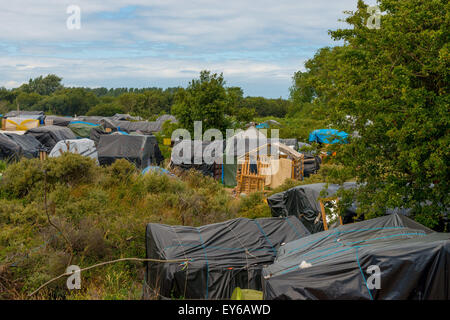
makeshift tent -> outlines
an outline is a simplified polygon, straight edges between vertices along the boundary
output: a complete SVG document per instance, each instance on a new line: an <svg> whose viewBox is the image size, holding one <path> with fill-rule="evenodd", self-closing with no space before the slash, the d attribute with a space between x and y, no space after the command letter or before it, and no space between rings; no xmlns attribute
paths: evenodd
<svg viewBox="0 0 450 320"><path fill-rule="evenodd" d="M135 117L128 114L116 114L113 116L108 118L115 121L121 120L132 121L139 121L143 119L140 117Z"/></svg>
<svg viewBox="0 0 450 320"><path fill-rule="evenodd" d="M134 121L136 122L128 121L117 121L106 118L104 118L99 121L105 128L109 128L115 130L120 130L128 132L128 133L133 132L138 132L142 134L152 134L160 131L162 127L162 123L154 121L155 122L143 121Z"/></svg>
<svg viewBox="0 0 450 320"><path fill-rule="evenodd" d="M110 165L117 159L126 159L135 164L138 168L143 169L152 164L159 165L164 159L161 153L155 136L136 135L101 135L97 148L100 165Z"/></svg>
<svg viewBox="0 0 450 320"><path fill-rule="evenodd" d="M268 120L258 125L256 125L257 130L258 129L268 129L272 126L282 126L280 125L282 124L275 120Z"/></svg>
<svg viewBox="0 0 450 320"><path fill-rule="evenodd" d="M70 122L74 120L72 117L53 116L46 116L45 121L45 125L47 126L51 125L62 126L67 126L71 123Z"/></svg>
<svg viewBox="0 0 450 320"><path fill-rule="evenodd" d="M174 145L171 155L170 168L179 168L183 170L187 170L194 169L199 171L204 175L213 177L216 179L221 179L222 173L221 169L222 167L222 159L224 147L224 141L222 140L209 141L181 140ZM207 155L207 158L203 157Z"/></svg>
<svg viewBox="0 0 450 320"><path fill-rule="evenodd" d="M337 129L319 129L311 132L309 136L309 142L314 142L328 144L347 143L348 134L344 132L336 130Z"/></svg>
<svg viewBox="0 0 450 320"><path fill-rule="evenodd" d="M19 156L21 157L30 158L35 158L39 157L39 153L43 148L42 144L35 138L31 136L24 135L11 133L4 133L4 135L17 144L20 148L20 152Z"/></svg>
<svg viewBox="0 0 450 320"><path fill-rule="evenodd" d="M165 121L170 121L172 123L176 123L178 122L176 118L172 115L164 114L166 115L163 115L157 118L156 121L162 123L167 122Z"/></svg>
<svg viewBox="0 0 450 320"><path fill-rule="evenodd" d="M6 114L3 116L6 118L12 117L29 116L44 116L44 111L28 111L22 110L24 111L11 110L13 111L10 111Z"/></svg>
<svg viewBox="0 0 450 320"><path fill-rule="evenodd" d="M320 166L322 162L322 160L320 156L315 156L308 153L303 153L304 157L304 177L308 177L313 174L316 174L320 168Z"/></svg>
<svg viewBox="0 0 450 320"><path fill-rule="evenodd" d="M142 174L144 175L148 173L156 173L161 175L165 175L173 177L177 177L175 175L166 169L162 168L158 166L149 166L142 170Z"/></svg>
<svg viewBox="0 0 450 320"><path fill-rule="evenodd" d="M146 257L152 259L172 260L179 259L186 259L190 261L184 264L176 263L157 263L147 262L146 267L146 285L156 293L164 297L183 297L189 299L230 299L235 288L261 290L262 281L261 276L262 267L272 263L281 244L307 236L310 234L297 218L270 218L253 220L242 218L200 227L173 226L148 223L146 231Z"/></svg>
<svg viewBox="0 0 450 320"><path fill-rule="evenodd" d="M56 126L43 126L41 127L35 128L28 130L25 134L36 138L44 147L46 152L50 152L59 140L65 140L76 139L76 137L70 129L66 127Z"/></svg>
<svg viewBox="0 0 450 320"><path fill-rule="evenodd" d="M62 140L58 142L49 154L49 157L60 157L63 153L67 152L79 154L94 159L98 162L98 156L94 141L87 139L78 139L74 140Z"/></svg>
<svg viewBox="0 0 450 320"><path fill-rule="evenodd" d="M68 127L78 138L86 138L90 137L91 131L92 129L97 130L103 130L103 128L100 124L96 124L82 121L71 121Z"/></svg>
<svg viewBox="0 0 450 320"><path fill-rule="evenodd" d="M281 185L287 179L303 180L303 155L291 148L279 142L272 142L252 150L237 158L238 168L237 178L238 186L238 193L242 192L241 186L250 184L253 177L253 173L246 176L242 174L242 167L249 164L251 165L255 165L254 173L258 176L264 177L264 186L275 188ZM244 193L252 192L252 190L248 190Z"/></svg>
<svg viewBox="0 0 450 320"><path fill-rule="evenodd" d="M25 117L10 117L6 119L5 120L4 125L4 129L10 131L18 131L25 130L25 131L29 129L39 127L40 123L38 119L29 118Z"/></svg>
<svg viewBox="0 0 450 320"><path fill-rule="evenodd" d="M325 192L323 191L326 187L326 183L319 183L317 184L303 185L292 188L286 191L275 194L267 198L267 202L271 210L273 216L287 216L294 215L298 217L311 233L315 233L324 230L324 225L322 219L322 210L319 198L325 199L335 197L337 190L342 186L334 184L329 184ZM353 221L352 219L356 214L356 207L347 208L347 213L343 223L348 223ZM343 189L352 189L357 187L357 184L352 182L343 183Z"/></svg>
<svg viewBox="0 0 450 320"><path fill-rule="evenodd" d="M341 226L335 229L322 232L288 243L280 248L274 264L264 268L264 299L289 299L302 300L306 299L335 300L428 300L433 299L446 300L450 299L450 280L449 276L450 250L450 234L435 232L404 216L394 214L353 224ZM377 283L375 271L379 272L379 283Z"/></svg>
<svg viewBox="0 0 450 320"><path fill-rule="evenodd" d="M238 167L237 162L237 158L244 155L254 149L267 144L268 140L265 135L254 127L251 127L244 131L241 131L226 141L226 145L225 152L223 156L223 169L222 167L223 177L222 181L224 185L232 187L237 185L236 175Z"/></svg>
<svg viewBox="0 0 450 320"><path fill-rule="evenodd" d="M101 120L105 118L106 117L100 116L77 116L79 117L75 117L74 121L81 121L90 123L95 124L101 124Z"/></svg>

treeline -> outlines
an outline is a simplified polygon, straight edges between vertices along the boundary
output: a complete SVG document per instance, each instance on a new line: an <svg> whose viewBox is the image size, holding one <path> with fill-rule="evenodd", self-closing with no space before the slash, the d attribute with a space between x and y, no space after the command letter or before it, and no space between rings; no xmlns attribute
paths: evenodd
<svg viewBox="0 0 450 320"><path fill-rule="evenodd" d="M68 116L81 115L92 115L109 116L119 113L127 113L147 119L151 119L161 114L172 113L172 106L184 98L186 89L181 87L174 87L165 89L152 87L146 88L104 88L64 87L61 82L63 78L52 74L35 78L15 89L0 88L0 114L19 108L23 110L42 110L49 114ZM235 117L240 121L250 121L255 117L263 117L268 116L283 117L288 113L291 101L283 99L269 99L262 97L244 97L243 89L236 87L224 87L228 114L227 115Z"/></svg>

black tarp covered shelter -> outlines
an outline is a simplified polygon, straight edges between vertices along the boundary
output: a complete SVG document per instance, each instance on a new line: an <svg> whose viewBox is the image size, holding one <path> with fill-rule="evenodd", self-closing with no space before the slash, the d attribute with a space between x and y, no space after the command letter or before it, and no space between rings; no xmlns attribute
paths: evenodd
<svg viewBox="0 0 450 320"><path fill-rule="evenodd" d="M66 127L57 126L51 125L53 126L45 126L29 129L25 134L33 137L37 139L43 146L47 152L51 151L58 141L63 140L67 140L76 139L76 137L70 129Z"/></svg>
<svg viewBox="0 0 450 320"><path fill-rule="evenodd" d="M296 217L282 218L248 219L242 218L200 227L173 226L149 223L146 229L146 246L147 258L168 260L181 259L188 259L189 263L185 264L175 263L156 263L148 262L146 266L146 289L163 297L183 297L189 299L230 299L233 291L236 287L261 290L262 286L261 272L263 267L272 263L281 244L308 236L309 232Z"/></svg>
<svg viewBox="0 0 450 320"><path fill-rule="evenodd" d="M320 157L321 156L315 156L308 153L303 153L304 157L304 177L308 177L313 174L316 174L320 168L322 161Z"/></svg>
<svg viewBox="0 0 450 320"><path fill-rule="evenodd" d="M17 154L18 158L22 157L29 158L35 158L39 157L39 151L43 149L42 144L35 138L31 136L17 134L11 133L5 133L3 134L20 147L20 151L18 155Z"/></svg>
<svg viewBox="0 0 450 320"><path fill-rule="evenodd" d="M288 243L280 248L277 258L273 264L264 269L264 299L279 299L362 300L422 300L435 299L446 300L450 299L450 234L434 232L403 215L394 214L353 224L339 226L338 228L322 232ZM377 283L373 273L378 267L380 283Z"/></svg>
<svg viewBox="0 0 450 320"><path fill-rule="evenodd" d="M334 184L328 184L328 187L324 193L323 191L327 184L324 183L316 183L318 184L303 185L292 188L283 192L278 193L267 198L267 202L271 210L273 216L288 216L293 215L297 216L308 229L312 233L318 232L324 230L323 223L321 217L321 210L319 200L319 198L326 198L333 197L341 186ZM345 189L352 189L357 187L357 184L352 182L345 182L342 187ZM356 215L356 206L347 209L349 218ZM346 221L344 217L344 224L352 221Z"/></svg>
<svg viewBox="0 0 450 320"><path fill-rule="evenodd" d="M109 165L118 159L126 159L135 164L138 168L143 169L152 164L159 165L164 159L160 150L155 136L139 135L118 135L112 134L110 135L100 135L100 139L97 146L98 156L100 165Z"/></svg>
<svg viewBox="0 0 450 320"><path fill-rule="evenodd" d="M74 118L70 117L58 116L46 116L45 121L45 125L51 125L67 127Z"/></svg>
<svg viewBox="0 0 450 320"><path fill-rule="evenodd" d="M172 168L179 168L183 170L187 170L194 169L201 172L204 176L210 176L218 179L221 178L222 163L223 151L225 147L225 141L221 140L210 141L180 140L182 141L177 141L172 150L170 166ZM205 159L204 155L208 155L208 159ZM183 152L188 151L185 155Z"/></svg>

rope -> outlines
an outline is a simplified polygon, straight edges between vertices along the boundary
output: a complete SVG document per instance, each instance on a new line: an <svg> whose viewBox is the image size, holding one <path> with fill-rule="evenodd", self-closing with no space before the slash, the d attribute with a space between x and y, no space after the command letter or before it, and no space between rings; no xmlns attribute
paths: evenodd
<svg viewBox="0 0 450 320"><path fill-rule="evenodd" d="M270 241L262 228L257 221L258 220L253 220L263 235L268 244L270 245L275 256L276 256L277 252L274 247Z"/></svg>
<svg viewBox="0 0 450 320"><path fill-rule="evenodd" d="M367 282L362 269L359 261L358 252L358 247L356 247L356 251L355 251L357 263L362 276L366 287L369 293L370 299L373 300L374 300L370 290L367 284Z"/></svg>
<svg viewBox="0 0 450 320"><path fill-rule="evenodd" d="M104 262L97 264L75 271L80 273L84 271L85 271L101 266L118 262L127 261L149 262L162 263L171 263L188 262L188 261L180 259L176 260L167 260L153 259L131 258L120 258L122 259L118 259ZM46 286L51 283L65 276L69 276L75 273L73 272L66 272L48 281L42 285L37 289L28 295L30 297L32 296Z"/></svg>
<svg viewBox="0 0 450 320"><path fill-rule="evenodd" d="M206 249L204 245L204 243L200 232L197 227L196 231L198 232L201 241L201 245L203 249L205 255L206 263L207 272L206 277L206 299L208 299L209 291L209 270L208 259Z"/></svg>

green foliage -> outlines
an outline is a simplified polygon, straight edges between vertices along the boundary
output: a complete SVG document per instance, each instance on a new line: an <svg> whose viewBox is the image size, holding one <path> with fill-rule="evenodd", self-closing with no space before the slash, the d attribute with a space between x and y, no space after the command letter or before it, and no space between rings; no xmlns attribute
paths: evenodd
<svg viewBox="0 0 450 320"><path fill-rule="evenodd" d="M449 108L448 81L449 59L448 47L449 33L449 1L424 1L416 0L406 1L382 0L378 2L383 12L380 29L368 29L365 24L369 15L363 2L359 0L357 12L350 12L346 21L352 27L329 32L335 40L345 40L345 45L319 50L315 57L305 64L307 72L296 74L293 97L298 103L300 110L308 101L313 91L313 103L329 117L335 128L351 133L356 131L360 137L351 139L348 145L336 146L337 158L365 186L359 190L357 197L368 217L381 214L386 207L409 207L414 209L418 218L432 228L439 220L439 215L449 207L449 172L448 168L449 150Z"/></svg>
<svg viewBox="0 0 450 320"><path fill-rule="evenodd" d="M227 97L227 92L224 86L225 82L222 74L212 74L208 71L201 71L199 79L193 79L186 90L178 93L176 97L176 102L172 108L172 113L176 116L182 127L190 131L192 136L194 131L194 121L202 121L202 128L203 132L212 128L220 130L223 132L230 126L225 116L225 112L229 107L229 101Z"/></svg>
<svg viewBox="0 0 450 320"><path fill-rule="evenodd" d="M125 112L124 108L122 106L114 104L102 103L96 105L89 110L86 114L88 116L101 116L108 117L113 116L116 114L121 114Z"/></svg>

